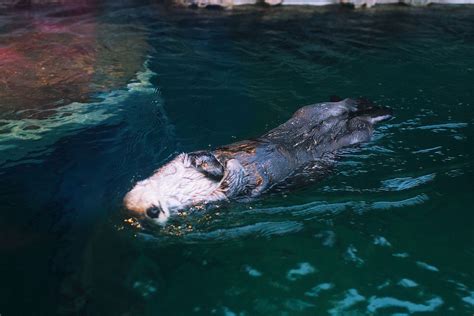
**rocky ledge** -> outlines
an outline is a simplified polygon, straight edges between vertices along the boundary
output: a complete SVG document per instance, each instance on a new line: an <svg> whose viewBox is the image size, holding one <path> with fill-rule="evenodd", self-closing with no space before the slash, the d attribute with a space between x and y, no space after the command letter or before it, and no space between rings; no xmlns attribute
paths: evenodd
<svg viewBox="0 0 474 316"><path fill-rule="evenodd" d="M352 5L356 8L367 7L371 7L377 4L404 4L414 6L425 6L431 4L474 4L474 0L175 0L180 5L194 7L205 7L214 6L227 8L231 8L234 6L247 5L266 4L271 6L280 5L298 5L317 6L336 5L345 4Z"/></svg>
<svg viewBox="0 0 474 316"><path fill-rule="evenodd" d="M474 0L162 0L161 2L172 2L179 5L187 7L197 7L201 8L210 7L216 7L231 8L235 6L265 4L270 6L283 5L323 6L330 5L352 5L356 8L367 7L371 7L377 4L404 4L414 6L426 6L430 4L474 4ZM99 2L102 0L0 0L0 8L9 8L26 7L50 4L62 4L66 3L80 5L84 5ZM160 2L160 0L155 1Z"/></svg>

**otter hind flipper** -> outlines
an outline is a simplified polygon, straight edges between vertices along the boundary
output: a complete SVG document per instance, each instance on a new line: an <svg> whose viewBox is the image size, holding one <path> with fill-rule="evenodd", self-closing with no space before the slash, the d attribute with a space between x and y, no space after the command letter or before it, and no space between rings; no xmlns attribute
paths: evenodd
<svg viewBox="0 0 474 316"><path fill-rule="evenodd" d="M238 196L243 192L247 192L247 186L248 176L244 168L240 162L236 159L231 159L226 162L225 173L221 181L219 190L224 193L228 196Z"/></svg>
<svg viewBox="0 0 474 316"><path fill-rule="evenodd" d="M356 110L351 113L351 117L359 117L365 119L372 124L389 119L393 116L393 110L390 108L376 105L371 101L365 98L360 98L354 101L355 107L356 105Z"/></svg>

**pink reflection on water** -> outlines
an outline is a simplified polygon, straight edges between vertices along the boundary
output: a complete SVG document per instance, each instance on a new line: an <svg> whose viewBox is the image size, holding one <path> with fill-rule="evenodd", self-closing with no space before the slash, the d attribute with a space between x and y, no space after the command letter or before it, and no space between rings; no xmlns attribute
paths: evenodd
<svg viewBox="0 0 474 316"><path fill-rule="evenodd" d="M42 110L52 108L75 101L85 101L94 93L105 91L122 86L140 69L143 59L130 57L136 52L140 53L136 57L141 57L144 48L143 37L132 34L123 34L115 30L120 26L112 24L99 24L99 11L93 1L74 1L32 1L30 9L21 9L9 11L10 25L13 25L8 33L0 31L0 118L8 118L8 116L22 117L25 109L38 111L28 111L28 116L41 116ZM133 41L132 47L124 47L123 41Z"/></svg>

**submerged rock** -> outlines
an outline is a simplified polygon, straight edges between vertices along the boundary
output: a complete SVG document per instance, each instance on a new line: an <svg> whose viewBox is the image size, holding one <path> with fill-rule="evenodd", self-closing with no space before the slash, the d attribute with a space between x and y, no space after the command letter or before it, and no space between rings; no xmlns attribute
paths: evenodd
<svg viewBox="0 0 474 316"><path fill-rule="evenodd" d="M95 94L124 87L142 68L148 49L145 35L140 33L136 28L127 28L118 24L104 23L95 17L96 10L93 6L86 10L92 17L86 20L81 15L69 17L65 19L48 16L47 11L37 10L15 10L11 17L7 14L6 19L14 18L17 26L25 25L2 36L0 42L0 118L5 119L40 118L48 117L55 112L50 110L75 102L89 101ZM59 10L74 10L78 4L65 5L60 3ZM0 0L0 5L13 4L17 2Z"/></svg>

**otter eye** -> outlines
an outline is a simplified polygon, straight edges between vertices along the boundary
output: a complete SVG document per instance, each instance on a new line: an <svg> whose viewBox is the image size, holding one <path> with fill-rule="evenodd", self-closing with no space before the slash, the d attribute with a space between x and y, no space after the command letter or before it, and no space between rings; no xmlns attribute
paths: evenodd
<svg viewBox="0 0 474 316"><path fill-rule="evenodd" d="M158 218L158 217L161 212L160 208L159 208L155 206L148 208L146 211L146 215L151 218Z"/></svg>

